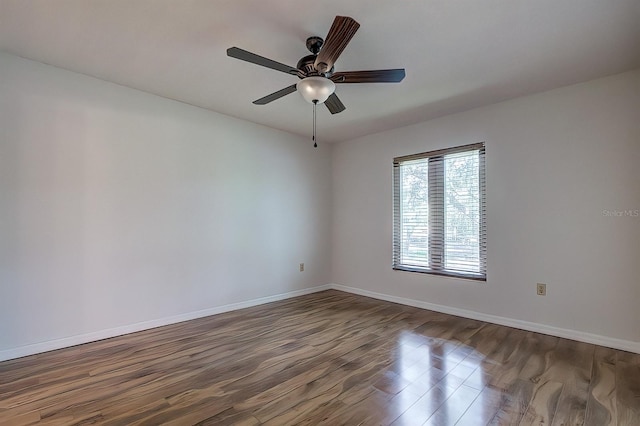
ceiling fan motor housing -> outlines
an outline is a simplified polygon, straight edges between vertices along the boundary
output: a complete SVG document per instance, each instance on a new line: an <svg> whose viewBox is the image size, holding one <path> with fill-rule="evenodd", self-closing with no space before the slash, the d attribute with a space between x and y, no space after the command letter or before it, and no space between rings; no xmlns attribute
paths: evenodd
<svg viewBox="0 0 640 426"><path fill-rule="evenodd" d="M296 66L299 70L303 71L304 75L309 76L318 76L329 77L333 74L334 66L326 72L320 72L315 68L314 64L316 60L316 55L307 55L299 60ZM299 78L303 78L305 77L299 74L298 75Z"/></svg>
<svg viewBox="0 0 640 426"><path fill-rule="evenodd" d="M329 77L333 73L334 67L326 71L321 71L315 68L315 62L318 54L324 42L323 38L316 36L311 36L306 41L306 48L313 54L305 56L299 60L296 67L300 70L307 76L320 76ZM299 78L304 78L304 77L298 74Z"/></svg>
<svg viewBox="0 0 640 426"><path fill-rule="evenodd" d="M316 55L307 55L299 60L296 67L300 70L306 75L309 76L313 75L317 75L314 65L316 57ZM300 78L304 78L303 77L299 75Z"/></svg>

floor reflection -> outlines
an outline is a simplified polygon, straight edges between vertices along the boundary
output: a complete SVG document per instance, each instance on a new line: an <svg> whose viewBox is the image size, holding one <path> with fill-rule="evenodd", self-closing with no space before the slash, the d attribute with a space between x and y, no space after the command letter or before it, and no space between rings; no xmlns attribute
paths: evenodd
<svg viewBox="0 0 640 426"><path fill-rule="evenodd" d="M482 407L482 390L484 386L482 364L483 356L472 347L451 340L428 337L415 332L405 331L398 338L396 349L397 358L392 370L408 383L391 400L391 407L394 412L403 414L396 420L395 424L430 424L439 425L455 423L478 398L478 405Z"/></svg>

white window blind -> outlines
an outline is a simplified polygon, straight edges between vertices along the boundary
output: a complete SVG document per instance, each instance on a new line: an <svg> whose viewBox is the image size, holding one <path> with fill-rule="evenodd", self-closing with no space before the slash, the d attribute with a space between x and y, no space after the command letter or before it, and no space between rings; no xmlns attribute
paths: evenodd
<svg viewBox="0 0 640 426"><path fill-rule="evenodd" d="M393 269L448 275L482 280L486 280L486 223L484 143L458 147L395 158L393 163L394 169L394 196Z"/></svg>

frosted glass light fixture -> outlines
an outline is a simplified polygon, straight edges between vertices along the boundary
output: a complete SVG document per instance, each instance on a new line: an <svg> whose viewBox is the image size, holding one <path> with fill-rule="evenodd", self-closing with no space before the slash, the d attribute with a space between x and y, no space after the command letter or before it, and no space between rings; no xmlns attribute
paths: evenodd
<svg viewBox="0 0 640 426"><path fill-rule="evenodd" d="M326 77L316 76L310 76L312 77L307 77L299 81L296 86L298 91L308 103L323 103L335 92L335 83Z"/></svg>

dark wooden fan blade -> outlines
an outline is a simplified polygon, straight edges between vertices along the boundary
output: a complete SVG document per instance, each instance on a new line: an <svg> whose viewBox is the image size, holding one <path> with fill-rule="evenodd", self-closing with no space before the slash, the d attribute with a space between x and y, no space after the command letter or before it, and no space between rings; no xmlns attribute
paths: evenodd
<svg viewBox="0 0 640 426"><path fill-rule="evenodd" d="M387 70L378 70L358 71L336 72L329 78L336 83L393 83L402 81L405 76L405 69L389 69Z"/></svg>
<svg viewBox="0 0 640 426"><path fill-rule="evenodd" d="M295 68L289 66L272 60L247 51L236 47L232 47L227 50L227 55L231 57L252 63L276 70L290 74L294 75L298 74L299 70Z"/></svg>
<svg viewBox="0 0 640 426"><path fill-rule="evenodd" d="M292 85L271 94L259 99L252 102L257 105L264 105L296 91L296 84Z"/></svg>
<svg viewBox="0 0 640 426"><path fill-rule="evenodd" d="M345 110L346 109L342 102L340 100L335 93L331 94L328 99L324 102L331 114L336 114L341 112Z"/></svg>
<svg viewBox="0 0 640 426"><path fill-rule="evenodd" d="M322 47L317 57L314 65L317 71L322 72L328 72L357 31L360 26L360 24L350 17L336 16Z"/></svg>

